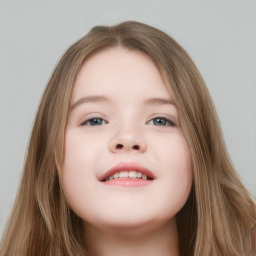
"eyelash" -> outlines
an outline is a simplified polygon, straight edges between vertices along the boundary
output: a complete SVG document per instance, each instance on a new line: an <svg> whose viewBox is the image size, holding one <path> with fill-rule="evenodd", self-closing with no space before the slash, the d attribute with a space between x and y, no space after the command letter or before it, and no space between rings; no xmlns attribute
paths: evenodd
<svg viewBox="0 0 256 256"><path fill-rule="evenodd" d="M105 119L95 117L84 121L81 125L84 126L100 126L108 123L104 120ZM175 127L176 125L173 121L164 117L156 117L152 119L148 122L152 122L153 120L153 124L155 124L154 120L158 120L159 122L161 119L161 123L163 120L165 124L161 125L155 125L158 126L170 126ZM89 125L87 124L93 121L97 121L96 120L100 121L101 119L100 124L93 124L95 125L89 124ZM104 124L101 123L104 122Z"/></svg>
<svg viewBox="0 0 256 256"><path fill-rule="evenodd" d="M152 119L151 118L150 123L152 120L154 124L155 124L154 121L155 120L160 120L165 122L165 124L163 125L156 125L157 126L171 126L175 127L176 125L173 121L164 117L156 117Z"/></svg>

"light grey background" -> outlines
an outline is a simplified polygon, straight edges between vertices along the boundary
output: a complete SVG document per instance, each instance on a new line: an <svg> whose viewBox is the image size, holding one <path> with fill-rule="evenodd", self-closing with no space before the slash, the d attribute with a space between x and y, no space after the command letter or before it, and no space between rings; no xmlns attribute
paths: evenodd
<svg viewBox="0 0 256 256"><path fill-rule="evenodd" d="M24 0L0 0L0 173L0 235L3 229L12 206L19 182L32 125L42 92L57 61L69 45L84 35L93 25L112 25L127 20L135 20L149 24L159 28L171 35L187 50L199 68L208 86L215 103L219 115L228 149L235 166L243 182L255 198L256 194L256 46L256 0L159 0L155 1L145 0L131 0L127 1L117 0L90 0L46 0L42 1Z"/></svg>

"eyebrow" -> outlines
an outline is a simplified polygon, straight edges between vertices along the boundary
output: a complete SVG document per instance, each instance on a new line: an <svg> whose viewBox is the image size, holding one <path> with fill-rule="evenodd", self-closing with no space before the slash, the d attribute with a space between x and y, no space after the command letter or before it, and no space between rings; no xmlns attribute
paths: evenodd
<svg viewBox="0 0 256 256"><path fill-rule="evenodd" d="M71 111L78 106L84 103L91 103L106 102L110 102L110 99L106 98L108 97L98 95L91 95L93 96L89 96L83 97L79 99L71 105L70 109ZM146 99L145 102L148 105L175 105L173 101L171 99L165 98L148 98L150 99Z"/></svg>
<svg viewBox="0 0 256 256"><path fill-rule="evenodd" d="M97 95L91 95L93 96L89 96L83 97L78 100L71 105L70 109L71 111L76 107L84 103L99 102L108 102L109 100L109 99L103 96Z"/></svg>
<svg viewBox="0 0 256 256"><path fill-rule="evenodd" d="M151 98L149 99L148 99L144 102L148 105L175 105L173 101L171 100L173 99L159 98Z"/></svg>

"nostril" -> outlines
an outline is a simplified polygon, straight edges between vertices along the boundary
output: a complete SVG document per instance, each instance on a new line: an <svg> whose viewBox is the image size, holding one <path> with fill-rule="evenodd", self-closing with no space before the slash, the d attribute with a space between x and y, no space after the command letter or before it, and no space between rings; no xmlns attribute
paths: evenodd
<svg viewBox="0 0 256 256"><path fill-rule="evenodd" d="M122 149L124 147L123 144L117 144L116 147L116 149ZM136 150L140 149L139 148L139 146L138 145L134 145L132 148Z"/></svg>
<svg viewBox="0 0 256 256"><path fill-rule="evenodd" d="M122 149L123 147L123 145L121 144L117 144L116 147L118 149Z"/></svg>

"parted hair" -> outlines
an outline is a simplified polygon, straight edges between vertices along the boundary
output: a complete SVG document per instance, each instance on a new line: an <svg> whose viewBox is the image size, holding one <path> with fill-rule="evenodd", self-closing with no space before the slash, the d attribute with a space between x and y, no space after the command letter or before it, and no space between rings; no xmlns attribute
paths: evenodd
<svg viewBox="0 0 256 256"><path fill-rule="evenodd" d="M187 201L176 217L179 240L180 256L202 256L245 256L249 256L249 233L256 223L256 210L255 205L248 192L240 181L228 156L217 115L212 101L204 81L197 68L185 50L173 39L165 33L148 25L133 21L127 21L114 26L96 26L87 34L68 49L60 60L50 78L41 100L34 124L27 153L20 185L9 220L2 238L0 252L0 256L62 256L66 255L73 256L89 255L82 242L82 220L69 208L59 181L58 172L61 168L63 160L65 128L69 114L72 91L77 76L84 62L92 55L102 50L113 47L122 47L142 52L149 56L157 67L178 110L181 126L192 157L193 185Z"/></svg>

